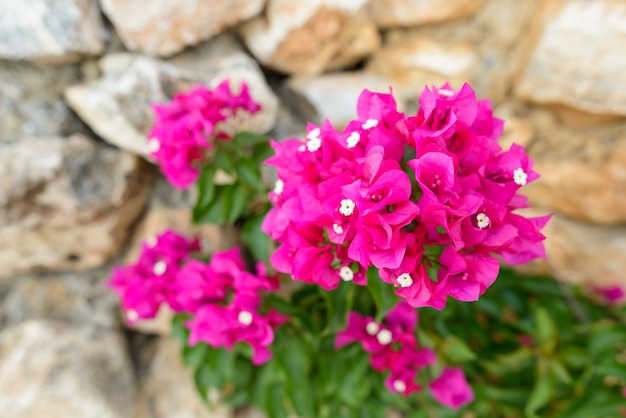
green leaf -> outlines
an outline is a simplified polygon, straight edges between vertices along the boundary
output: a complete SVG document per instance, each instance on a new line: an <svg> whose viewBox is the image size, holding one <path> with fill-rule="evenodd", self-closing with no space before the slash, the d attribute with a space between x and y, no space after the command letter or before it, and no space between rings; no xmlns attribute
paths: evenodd
<svg viewBox="0 0 626 418"><path fill-rule="evenodd" d="M450 336L446 337L441 348L443 355L448 358L450 362L455 363L459 363L474 360L478 357L463 340L455 336Z"/></svg>
<svg viewBox="0 0 626 418"><path fill-rule="evenodd" d="M344 366L333 372L340 374L340 384L337 396L341 400L347 405L353 407L358 407L367 397L370 391L370 380L366 377L370 369L369 362L369 356L362 352L358 356L348 363L344 363Z"/></svg>
<svg viewBox="0 0 626 418"><path fill-rule="evenodd" d="M244 242L255 259L259 261L268 261L270 256L272 241L270 237L261 230L261 226L265 218L265 214L261 214L246 220L242 227L241 236L242 241Z"/></svg>
<svg viewBox="0 0 626 418"><path fill-rule="evenodd" d="M186 314L178 314L174 315L171 321L171 333L172 337L178 341L182 346L186 346L188 340L189 334L189 330L185 327L184 323L190 319L190 315Z"/></svg>
<svg viewBox="0 0 626 418"><path fill-rule="evenodd" d="M200 367L205 361L210 348L207 344L200 342L193 346L185 346L183 350L183 359L185 363L190 367L195 369Z"/></svg>
<svg viewBox="0 0 626 418"><path fill-rule="evenodd" d="M545 307L541 306L537 306L534 310L535 322L535 334L537 337L539 343L543 348L545 353L551 353L556 345L556 341L558 334L557 326Z"/></svg>
<svg viewBox="0 0 626 418"><path fill-rule="evenodd" d="M211 165L206 165L202 168L200 176L196 184L197 185L198 197L192 212L194 222L196 222L199 217L212 202L215 197L215 185L214 183L215 167Z"/></svg>
<svg viewBox="0 0 626 418"><path fill-rule="evenodd" d="M382 281L379 276L378 271L375 267L370 267L367 271L367 278L368 280L367 287L371 294L377 308L376 319L377 321L381 321L389 311L396 305L398 298L394 293L393 286Z"/></svg>
<svg viewBox="0 0 626 418"><path fill-rule="evenodd" d="M342 330L346 328L347 316L352 307L354 296L355 285L353 283L341 281L336 289L330 291L326 291L320 288L320 291L327 302L327 319L326 330L332 333Z"/></svg>
<svg viewBox="0 0 626 418"><path fill-rule="evenodd" d="M267 136L251 132L239 132L232 138L231 142L239 146L243 147L247 147L254 146L258 144L265 144L269 142L269 138Z"/></svg>
<svg viewBox="0 0 626 418"><path fill-rule="evenodd" d="M263 185L261 181L261 174L259 169L254 163L254 162L248 159L241 159L237 167L237 171L238 177L241 181L249 186L255 190L259 192L263 192Z"/></svg>
<svg viewBox="0 0 626 418"><path fill-rule="evenodd" d="M555 381L551 373L548 372L545 367L539 367L539 369L536 380L525 407L525 413L528 418L536 418L539 416L535 413L549 402L553 395L555 387Z"/></svg>
<svg viewBox="0 0 626 418"><path fill-rule="evenodd" d="M232 153L238 150L229 150L228 148L232 146L226 142L221 142L216 151L213 163L215 167L220 169L226 173L232 175L234 175L236 171L236 163Z"/></svg>
<svg viewBox="0 0 626 418"><path fill-rule="evenodd" d="M232 186L230 196L231 201L229 207L230 209L227 215L227 223L233 224L244 212L247 199L247 194L241 184L242 183L237 183Z"/></svg>
<svg viewBox="0 0 626 418"><path fill-rule="evenodd" d="M215 197L207 207L194 211L194 223L205 223L222 224L226 222L232 200L232 196L233 190L232 186L215 186Z"/></svg>

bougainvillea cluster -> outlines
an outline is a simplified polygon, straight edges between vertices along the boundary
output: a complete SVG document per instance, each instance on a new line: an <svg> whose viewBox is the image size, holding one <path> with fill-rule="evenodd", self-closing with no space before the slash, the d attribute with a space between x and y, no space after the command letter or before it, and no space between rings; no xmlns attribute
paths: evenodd
<svg viewBox="0 0 626 418"><path fill-rule="evenodd" d="M328 121L320 126L308 125L305 142L295 139L271 143L276 153L267 163L277 168L278 179L270 196L273 207L265 219L263 230L281 244L270 260L278 271L291 275L294 279L332 289L342 280L365 284L365 271L371 267L378 269L380 279L397 287L396 293L414 307L428 306L443 309L448 296L463 301L475 301L497 278L501 259L510 264L521 264L545 255L541 230L550 216L529 219L515 213L516 209L527 207L525 198L517 193L520 188L539 177L532 169L533 163L521 146L513 145L504 152L497 141L502 132L503 122L493 116L490 101L478 99L468 84L456 92L448 84L438 89L426 88L420 97L417 115L407 116L398 111L392 95L363 91L357 103L358 120L351 121L343 131L338 131Z"/></svg>
<svg viewBox="0 0 626 418"><path fill-rule="evenodd" d="M200 84L189 92L176 94L170 103L152 106L156 115L155 122L149 134L148 149L150 154L158 163L163 173L171 184L178 188L186 188L193 184L199 176L201 166L206 160L214 140L227 140L231 137L220 128L218 124L235 115L238 110L254 113L260 110L260 105L251 98L246 84L241 84L240 94L232 94L227 79L212 90Z"/></svg>
<svg viewBox="0 0 626 418"><path fill-rule="evenodd" d="M355 312L349 312L347 328L338 334L334 345L338 348L357 341L370 356L371 367L378 372L389 372L385 384L390 391L408 396L423 389L417 382L420 370L435 363L436 359L435 354L431 349L420 347L415 335L418 318L417 311L404 301L400 301L395 307L388 312L382 322L377 322L374 318L361 315ZM429 385L434 398L444 405L453 408L457 408L473 400L473 391L466 381L462 369L446 369L441 375Z"/></svg>
<svg viewBox="0 0 626 418"><path fill-rule="evenodd" d="M256 265L256 274L247 272L238 248L212 254L210 264L191 257L200 251L198 239L189 239L171 231L166 231L154 239L143 242L141 253L136 263L114 269L109 285L119 296L128 322L132 323L154 317L162 304L166 304L173 312L190 314L191 318L186 325L190 332L189 345L194 345L201 341L211 346L231 348L239 342L249 343L253 350L253 364L262 364L271 358L271 352L268 348L273 342L275 328L288 319L271 309L264 316L260 311L262 293L278 290L278 279L274 276L268 276L263 263Z"/></svg>

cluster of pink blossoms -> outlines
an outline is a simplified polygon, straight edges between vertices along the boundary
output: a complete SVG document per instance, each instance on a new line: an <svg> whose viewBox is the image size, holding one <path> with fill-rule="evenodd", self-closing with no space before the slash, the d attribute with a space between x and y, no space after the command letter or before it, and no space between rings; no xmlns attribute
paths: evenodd
<svg viewBox="0 0 626 418"><path fill-rule="evenodd" d="M252 113L260 111L260 105L250 97L247 86L242 83L239 95L231 93L227 79L211 90L201 85L188 92L176 94L171 102L167 104L153 106L157 118L149 134L148 147L150 154L158 163L163 173L171 184L179 188L186 188L193 184L199 176L200 169L212 144L210 140L230 140L229 135L215 128L217 124L234 115L239 109Z"/></svg>
<svg viewBox="0 0 626 418"><path fill-rule="evenodd" d="M175 313L187 312L193 317L185 324L190 331L189 344L194 345L201 341L215 347L225 347L230 349L239 342L245 342L251 345L254 351L253 364L261 364L272 358L268 347L273 341L275 328L288 319L272 310L265 315L258 313L262 293L277 290L279 285L277 277L269 277L262 263L257 264L257 275L247 272L238 248L212 254L210 264L190 258L190 254L201 251L197 238L190 240L171 231L166 231L154 239L143 243L139 260L134 264L115 268L108 284L119 296L128 321L132 323L139 320L153 318L165 302Z"/></svg>
<svg viewBox="0 0 626 418"><path fill-rule="evenodd" d="M308 125L305 142L294 139L272 144L276 154L266 162L277 168L278 179L270 196L273 207L265 219L262 229L281 245L270 259L277 271L289 274L295 279L333 289L342 280L365 284L365 271L372 266L377 267L382 280L397 287L396 293L414 307L430 306L442 310L448 296L463 301L475 301L496 280L501 259L510 264L520 264L545 255L541 230L550 216L528 219L514 213L515 209L527 207L525 198L517 193L520 188L539 177L532 169L532 162L522 147L515 145L505 152L497 143L504 123L493 116L490 101L478 101L471 87L466 84L458 91L453 91L448 84L438 89L426 88L420 97L420 109L415 116L407 116L399 112L391 95L364 91L358 99L357 118L340 133L328 122L320 126Z"/></svg>
<svg viewBox="0 0 626 418"><path fill-rule="evenodd" d="M389 390L407 396L423 389L416 381L420 369L435 362L435 354L429 348L419 348L415 335L415 329L418 319L417 311L405 302L401 301L387 314L382 323L377 322L374 318L362 316L354 312L349 313L347 329L337 334L335 345L338 348L353 342L359 342L365 351L370 354L370 363L373 369L380 372L390 371L385 383ZM444 405L453 408L457 408L472 401L474 397L472 389L467 383L461 369L446 369L443 374L429 385L434 398Z"/></svg>

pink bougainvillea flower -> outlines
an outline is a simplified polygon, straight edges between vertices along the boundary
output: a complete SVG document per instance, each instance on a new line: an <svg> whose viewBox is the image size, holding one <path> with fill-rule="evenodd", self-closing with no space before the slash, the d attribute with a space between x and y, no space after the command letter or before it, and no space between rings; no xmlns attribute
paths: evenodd
<svg viewBox="0 0 626 418"><path fill-rule="evenodd" d="M252 99L246 85L242 84L240 94L232 94L227 79L214 88L210 89L204 86L198 86L186 93L176 93L171 103L153 106L156 117L154 124L149 133L148 147L150 155L156 160L169 182L177 188L187 188L198 178L201 166L205 159L206 152L211 148L211 141L218 139L229 139L229 135L218 129L219 123L235 115L238 110L254 113L260 110L260 106Z"/></svg>
<svg viewBox="0 0 626 418"><path fill-rule="evenodd" d="M168 230L154 238L146 241L141 246L142 250L137 262L127 266L114 268L112 277L107 283L120 297L122 306L126 313L126 320L131 323L141 319L153 318L158 311L161 304L165 302L176 304L174 285L176 276L183 263L191 254L200 250L199 241L195 239L189 239L172 231Z"/></svg>
<svg viewBox="0 0 626 418"><path fill-rule="evenodd" d="M467 382L464 374L461 368L448 368L447 366L438 378L429 384L433 398L443 405L455 409L457 409L473 401L474 399L474 394L472 389Z"/></svg>
<svg viewBox="0 0 626 418"><path fill-rule="evenodd" d="M610 305L618 304L626 300L626 291L624 286L618 285L603 287L594 287L593 289L595 293L602 297L604 301Z"/></svg>

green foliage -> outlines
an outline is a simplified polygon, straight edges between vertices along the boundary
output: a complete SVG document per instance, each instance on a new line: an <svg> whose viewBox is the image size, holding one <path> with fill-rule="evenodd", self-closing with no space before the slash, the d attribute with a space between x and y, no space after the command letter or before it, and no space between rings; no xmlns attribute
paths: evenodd
<svg viewBox="0 0 626 418"><path fill-rule="evenodd" d="M229 141L214 141L214 160L202 168L197 184L198 199L192 213L194 223L233 224L242 219L249 219L259 215L263 215L267 210L267 192L263 185L261 171L262 162L270 156L271 150L266 136L251 133L243 132L236 135ZM228 179L222 184L216 185L217 176Z"/></svg>

